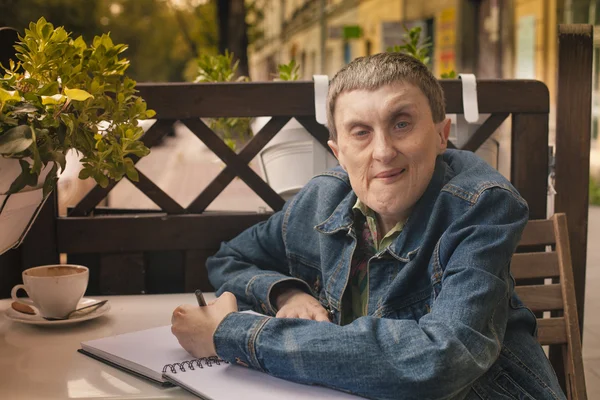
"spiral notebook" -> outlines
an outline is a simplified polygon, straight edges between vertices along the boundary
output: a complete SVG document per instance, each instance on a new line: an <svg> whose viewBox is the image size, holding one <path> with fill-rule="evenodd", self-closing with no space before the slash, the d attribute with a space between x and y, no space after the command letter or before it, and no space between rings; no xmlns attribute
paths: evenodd
<svg viewBox="0 0 600 400"><path fill-rule="evenodd" d="M118 368L161 384L165 386L176 385L204 399L221 400L247 399L276 400L284 399L299 400L330 399L355 399L359 397L322 387L306 385L286 381L252 369L228 363L216 357L196 359L181 347L168 326L155 328L83 342L79 352Z"/></svg>

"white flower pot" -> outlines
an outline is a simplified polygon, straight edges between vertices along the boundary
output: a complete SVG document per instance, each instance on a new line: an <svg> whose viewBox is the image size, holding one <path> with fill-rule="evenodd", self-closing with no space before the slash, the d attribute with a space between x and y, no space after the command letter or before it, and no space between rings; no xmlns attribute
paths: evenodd
<svg viewBox="0 0 600 400"><path fill-rule="evenodd" d="M258 158L261 171L266 182L280 195L286 200L292 197L314 176L337 165L337 159L326 149L296 120L292 118L260 152ZM259 117L254 119L251 125L254 135L269 121L271 117Z"/></svg>
<svg viewBox="0 0 600 400"><path fill-rule="evenodd" d="M18 160L0 157L0 255L12 248L18 246L22 241L33 223L43 204L47 197L43 197L43 183L45 178L52 168L52 165L46 165L39 177L37 187L28 187L17 193L10 195L6 194L15 178L21 173L21 168Z"/></svg>
<svg viewBox="0 0 600 400"><path fill-rule="evenodd" d="M0 194L7 194L12 183L21 173L21 167L18 159L7 158L0 156ZM36 187L27 186L20 192L25 192L35 190L43 187L44 180L52 168L54 163L50 163L45 167L43 168L38 178L38 183ZM28 163L32 161L27 158Z"/></svg>
<svg viewBox="0 0 600 400"><path fill-rule="evenodd" d="M462 114L448 114L448 116L451 120L451 130L449 139L460 149L475 132L486 120L491 114L480 114L478 121L471 124L467 123ZM483 143L475 153L476 154L494 168L498 170L499 142L493 138L489 138Z"/></svg>

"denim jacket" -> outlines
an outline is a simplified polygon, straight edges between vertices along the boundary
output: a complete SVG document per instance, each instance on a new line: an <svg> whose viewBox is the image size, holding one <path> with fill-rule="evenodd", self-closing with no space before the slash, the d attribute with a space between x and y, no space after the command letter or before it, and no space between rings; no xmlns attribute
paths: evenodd
<svg viewBox="0 0 600 400"><path fill-rule="evenodd" d="M339 326L342 296L349 280L350 263L357 241L354 233L352 207L357 201L346 173L339 167L315 177L280 211L226 243L207 262L210 280L220 294L227 290L236 295L240 309L253 309L267 316L231 312L219 325L214 335L214 343L218 355L225 360L254 368L278 377L302 383L327 386L369 398L384 399L564 399L555 375L536 338L536 319L514 293L514 282L509 271L510 261L528 218L528 206L512 185L500 174L472 153L448 149L437 161L432 180L414 208L402 232L391 245L371 258L368 265L369 285L368 314L345 326ZM270 293L277 284L299 284L332 313L332 322L274 318L276 310L270 300Z"/></svg>

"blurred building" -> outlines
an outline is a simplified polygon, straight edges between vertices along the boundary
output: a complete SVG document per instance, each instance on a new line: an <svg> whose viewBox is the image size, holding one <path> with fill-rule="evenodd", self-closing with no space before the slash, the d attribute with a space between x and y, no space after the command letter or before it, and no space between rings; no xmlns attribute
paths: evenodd
<svg viewBox="0 0 600 400"><path fill-rule="evenodd" d="M280 0L270 0L264 10L263 39L253 44L249 50L251 75L254 80L269 80L274 78L279 63L286 63L293 58L299 63L301 79L310 79L313 74L326 74L332 77L341 67L357 57L381 52L403 40L404 28L419 25L432 40L431 67L436 76L450 71L475 73L478 78L504 78L537 79L545 82L549 89L551 102L550 139L554 143L554 131L557 70L557 24L562 23L588 23L596 25L594 60L594 102L592 127L593 169L597 168L600 175L600 142L597 137L600 126L600 27L599 22L600 0Z"/></svg>
<svg viewBox="0 0 600 400"><path fill-rule="evenodd" d="M276 70L276 64L286 62L293 58L301 65L302 77L308 79L314 73L334 74L337 70L354 58L379 52L403 41L404 28L419 25L432 41L432 70L436 75L453 70L460 72L473 72L482 77L533 77L547 81L556 73L556 23L565 18L564 7L575 7L576 0L318 0L270 0L264 11L264 19L260 22L265 36L250 47L252 77L257 80L268 79ZM552 93L555 86L548 82Z"/></svg>

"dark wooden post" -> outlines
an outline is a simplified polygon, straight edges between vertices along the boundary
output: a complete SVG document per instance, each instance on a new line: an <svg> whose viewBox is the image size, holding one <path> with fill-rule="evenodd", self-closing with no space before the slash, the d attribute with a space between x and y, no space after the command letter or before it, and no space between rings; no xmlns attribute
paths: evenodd
<svg viewBox="0 0 600 400"><path fill-rule="evenodd" d="M586 262L589 200L588 196L591 130L592 70L593 48L593 29L591 25L559 25L558 34L558 75L556 137L556 187L555 212L566 213L567 217L573 267L576 298L580 329L583 335L584 300L585 292Z"/></svg>
<svg viewBox="0 0 600 400"><path fill-rule="evenodd" d="M523 197L528 203L530 211L529 219L545 219L547 215L547 190L548 156L547 148L548 144L548 132L549 118L547 113L514 113L512 120L511 181Z"/></svg>

